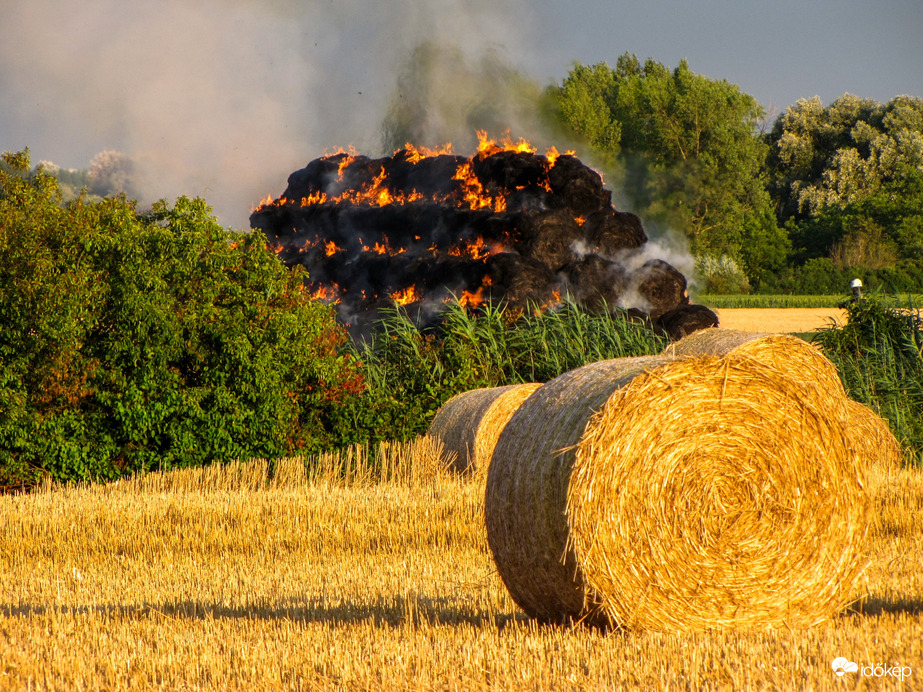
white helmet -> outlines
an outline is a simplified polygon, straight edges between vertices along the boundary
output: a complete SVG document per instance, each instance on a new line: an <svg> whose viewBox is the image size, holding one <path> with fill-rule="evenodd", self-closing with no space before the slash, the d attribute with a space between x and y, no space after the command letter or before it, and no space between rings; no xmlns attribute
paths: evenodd
<svg viewBox="0 0 923 692"><path fill-rule="evenodd" d="M852 280L851 285L852 288L860 288L862 287L862 283L860 279L856 278L857 279Z"/></svg>

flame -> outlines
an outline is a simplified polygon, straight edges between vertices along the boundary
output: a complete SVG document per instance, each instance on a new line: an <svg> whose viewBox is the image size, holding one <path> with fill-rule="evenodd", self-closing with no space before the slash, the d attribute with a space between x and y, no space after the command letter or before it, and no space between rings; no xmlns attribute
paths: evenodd
<svg viewBox="0 0 923 692"><path fill-rule="evenodd" d="M302 207L311 206L324 203L327 199L326 193L318 191L306 197L302 197L300 204Z"/></svg>
<svg viewBox="0 0 923 692"><path fill-rule="evenodd" d="M339 287L334 283L327 285L318 285L310 291L309 295L311 299L329 301L335 303L339 302L338 291Z"/></svg>
<svg viewBox="0 0 923 692"><path fill-rule="evenodd" d="M334 241L330 241L325 244L325 253L327 257L331 256L336 253L342 251L343 249L336 245Z"/></svg>
<svg viewBox="0 0 923 692"><path fill-rule="evenodd" d="M457 245L449 249L448 254L454 256L476 260L480 260L503 251L505 248L501 243L485 241L482 237L479 236L472 241L463 241Z"/></svg>
<svg viewBox="0 0 923 692"><path fill-rule="evenodd" d="M464 291L462 293L458 300L459 304L463 307L477 308L484 300L483 296L484 290L483 284L476 292Z"/></svg>
<svg viewBox="0 0 923 692"><path fill-rule="evenodd" d="M562 155L555 146L550 146L546 151L545 155L548 160L550 166L553 166L557 158ZM567 155L572 156L576 155L575 150L566 150L563 155Z"/></svg>
<svg viewBox="0 0 923 692"><path fill-rule="evenodd" d="M506 195L508 191L499 191L494 195L488 194L474 172L472 163L477 158L483 158L504 151L524 153L535 153L537 148L521 137L517 140L512 140L509 129L498 139L493 139L483 130L477 130L478 145L476 154L459 165L453 179L461 182L461 191L447 195L434 195L433 201L437 203L452 203L475 210L488 209L498 213L506 211L507 205ZM387 174L384 165L371 183L358 190L347 190L332 198L322 191L317 191L300 199L301 207L306 207L329 202L337 203L348 202L373 206L410 203L423 199L424 195L417 190L394 192L388 186ZM405 145L406 159L414 164L428 157L453 154L453 145L449 143L433 148L414 145L408 141ZM337 162L339 182L344 182L347 168L360 156L351 145L347 151L341 148L336 152L325 154L324 158L343 157ZM270 206L283 206L289 202L284 196L275 200L269 195L260 202L256 210ZM546 150L549 168L561 154L553 145ZM551 193L550 183L546 180L539 184ZM566 154L573 155L574 150L567 150Z"/></svg>
<svg viewBox="0 0 923 692"><path fill-rule="evenodd" d="M537 149L528 142L528 141L521 137L518 141L514 142L510 137L510 131L506 130L499 143L495 140L488 137L486 131L482 130L476 130L476 134L479 140L477 156L483 158L504 151L513 151L519 153L535 153Z"/></svg>
<svg viewBox="0 0 923 692"><path fill-rule="evenodd" d="M416 286L412 285L404 289L396 291L390 295L391 299L398 305L403 305L423 299L422 293L417 290Z"/></svg>
<svg viewBox="0 0 923 692"><path fill-rule="evenodd" d="M415 164L424 158L443 155L449 155L453 154L453 146L450 142L436 148L418 147L408 142L404 147L407 153L407 160ZM396 155L400 150L394 152Z"/></svg>
<svg viewBox="0 0 923 692"><path fill-rule="evenodd" d="M582 216L576 216L575 219L576 223L581 226L585 223L586 219Z"/></svg>
<svg viewBox="0 0 923 692"><path fill-rule="evenodd" d="M495 212L502 212L506 210L506 198L501 195L493 198L485 193L483 186L474 172L471 161L467 161L458 166L453 180L461 181L462 199L472 210L485 209L491 209Z"/></svg>

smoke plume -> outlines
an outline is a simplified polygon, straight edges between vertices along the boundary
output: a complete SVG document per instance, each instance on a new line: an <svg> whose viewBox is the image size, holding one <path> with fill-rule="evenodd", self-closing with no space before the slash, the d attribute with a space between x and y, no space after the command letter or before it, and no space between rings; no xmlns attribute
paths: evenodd
<svg viewBox="0 0 923 692"><path fill-rule="evenodd" d="M413 61L414 48L422 44L463 46L462 61L492 66L529 60L522 36L528 29L528 9L519 2L474 0L392 0L384 4L351 0L222 0L140 2L120 0L88 0L76 4L53 0L31 0L0 5L0 150L31 148L34 157L72 168L86 168L97 153L113 149L131 158L142 203L183 194L207 198L224 224L246 229L248 215L279 178L327 151L351 145L362 151L382 153L382 117L400 96L395 77ZM437 107L427 121L427 134L442 136ZM429 74L430 84L442 83L438 65Z"/></svg>

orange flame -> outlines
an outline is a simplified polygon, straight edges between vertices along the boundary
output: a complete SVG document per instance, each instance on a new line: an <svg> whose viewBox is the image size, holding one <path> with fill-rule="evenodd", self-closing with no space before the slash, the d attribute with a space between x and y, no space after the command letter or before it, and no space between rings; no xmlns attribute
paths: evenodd
<svg viewBox="0 0 923 692"><path fill-rule="evenodd" d="M477 308L484 300L483 296L484 290L484 286L480 286L476 292L463 291L458 300L459 304L463 307Z"/></svg>
<svg viewBox="0 0 923 692"><path fill-rule="evenodd" d="M306 197L302 197L300 204L303 207L319 204L323 204L326 200L327 197L325 193L319 191L313 193Z"/></svg>
<svg viewBox="0 0 923 692"><path fill-rule="evenodd" d="M506 191L500 191L494 196L486 192L473 170L472 161L476 158L481 158L505 151L525 153L536 153L536 148L521 136L517 141L512 139L508 130L498 139L490 138L485 130L477 130L478 144L477 153L458 167L453 179L461 182L461 195L434 195L433 202L443 203L453 200L457 205L475 210L487 209L500 213L507 209ZM376 206L411 203L423 199L423 194L416 190L395 192L388 188L386 170L384 166L371 183L358 190L348 190L331 199L321 190L301 198L300 204L304 207L331 202L337 203L346 202ZM452 154L454 149L451 143L432 148L414 145L408 142L405 146L407 160L415 164L427 157ZM325 154L324 158L343 156L338 162L338 179L343 182L346 169L360 155L351 145L347 151L341 148L336 152ZM281 206L289 203L285 196L275 200L269 195L260 202L258 209L269 206ZM561 153L553 146L545 151L550 167ZM549 181L545 180L540 184L551 193ZM575 154L571 149L566 154Z"/></svg>
<svg viewBox="0 0 923 692"><path fill-rule="evenodd" d="M423 298L422 294L417 290L416 286L412 285L404 289L396 291L390 295L391 299L398 305L404 305L419 300Z"/></svg>
<svg viewBox="0 0 923 692"><path fill-rule="evenodd" d="M491 209L495 212L502 212L506 210L506 198L501 195L496 197L485 194L483 186L475 174L471 162L468 161L459 165L452 180L461 181L462 199L472 210L485 209Z"/></svg>
<svg viewBox="0 0 923 692"><path fill-rule="evenodd" d="M325 253L327 257L331 256L336 253L342 251L343 249L336 245L334 241L330 241L325 244Z"/></svg>
<svg viewBox="0 0 923 692"><path fill-rule="evenodd" d="M424 158L442 155L449 155L453 153L453 146L450 142L436 148L418 147L409 142L403 147L407 152L407 159L412 163L417 163ZM401 150L393 152L396 154Z"/></svg>
<svg viewBox="0 0 923 692"><path fill-rule="evenodd" d="M549 165L553 165L558 157L562 155L555 146L550 146L546 151L545 155L548 160ZM566 150L563 155L573 156L576 154L575 150Z"/></svg>
<svg viewBox="0 0 923 692"><path fill-rule="evenodd" d="M499 142L488 137L486 131L477 129L476 133L479 141L477 155L482 158L488 156L504 151L513 151L519 153L535 153L536 149L528 141L521 137L518 141L514 142L510 137L510 131L506 130Z"/></svg>
<svg viewBox="0 0 923 692"><path fill-rule="evenodd" d="M335 283L330 285L319 285L309 293L310 298L314 300L322 300L336 303L339 302L338 291L338 287Z"/></svg>
<svg viewBox="0 0 923 692"><path fill-rule="evenodd" d="M480 260L503 251L505 249L503 245L499 243L485 241L482 237L478 236L474 241L463 241L457 245L449 249L448 254L454 256L476 260Z"/></svg>

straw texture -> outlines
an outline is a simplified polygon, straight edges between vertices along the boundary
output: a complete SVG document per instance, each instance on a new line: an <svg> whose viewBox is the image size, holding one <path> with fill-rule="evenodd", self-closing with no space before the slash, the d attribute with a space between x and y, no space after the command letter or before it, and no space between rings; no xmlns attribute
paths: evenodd
<svg viewBox="0 0 923 692"><path fill-rule="evenodd" d="M899 443L891 431L888 422L864 404L850 400L847 404L851 439L862 463L870 469L877 469L885 471L896 471L902 465L903 453Z"/></svg>
<svg viewBox="0 0 923 692"><path fill-rule="evenodd" d="M501 431L516 410L540 386L537 382L500 387L476 389L461 393L450 399L439 409L426 434L443 442L446 457L453 459L452 464L456 471L480 474L485 474L491 456Z"/></svg>
<svg viewBox="0 0 923 692"><path fill-rule="evenodd" d="M559 622L584 617L586 589L573 552L568 546L569 530L565 507L576 447L590 418L617 389L645 370L667 364L671 358L660 356L599 361L562 374L537 389L513 415L499 437L488 469L485 496L485 514L488 542L500 575L517 604L531 616L543 621Z"/></svg>
<svg viewBox="0 0 923 692"><path fill-rule="evenodd" d="M499 438L488 472L485 504L488 539L499 572L516 602L531 616L548 621L582 620L592 623L663 631L756 626L807 626L832 616L855 598L857 581L866 564L861 550L868 524L868 501L855 455L848 444L846 398L828 396L825 387L810 377L793 377L791 371L735 352L722 358L662 356L604 361L565 374L538 389L514 415Z"/></svg>
<svg viewBox="0 0 923 692"><path fill-rule="evenodd" d="M846 397L846 393L834 364L825 356L820 348L796 336L776 333L758 333L719 328L711 328L695 332L668 346L662 353L676 357L703 356L724 356L731 353L745 354L771 365L794 376L813 379L827 388L831 395Z"/></svg>
<svg viewBox="0 0 923 692"><path fill-rule="evenodd" d="M725 329L707 329L692 334L667 348L663 353L679 357L703 355L723 356L731 353L744 354L788 371L795 377L814 379L827 390L831 397L842 397L846 399L849 424L847 433L853 449L859 456L864 468L896 469L902 462L902 452L886 421L869 408L848 398L835 366L819 348L797 337L791 335L754 333Z"/></svg>

